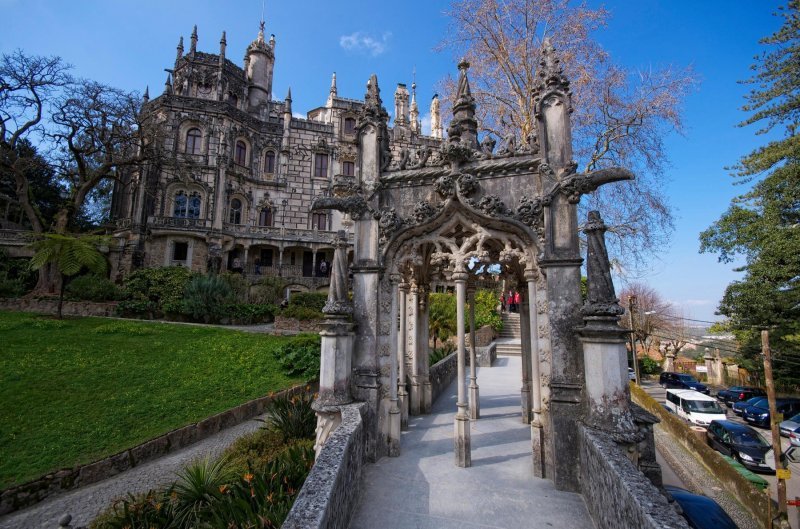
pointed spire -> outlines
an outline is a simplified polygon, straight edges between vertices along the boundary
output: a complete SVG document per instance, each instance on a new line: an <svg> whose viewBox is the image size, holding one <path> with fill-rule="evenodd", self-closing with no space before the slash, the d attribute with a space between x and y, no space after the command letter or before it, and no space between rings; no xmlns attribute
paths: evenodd
<svg viewBox="0 0 800 529"><path fill-rule="evenodd" d="M336 96L337 94L336 72L333 72L331 81L330 92L331 95Z"/></svg>
<svg viewBox="0 0 800 529"><path fill-rule="evenodd" d="M220 41L219 64L219 68L222 69L225 59L227 42L226 37L226 31L223 31Z"/></svg>
<svg viewBox="0 0 800 529"><path fill-rule="evenodd" d="M459 102L463 99L465 103L469 99L471 99L471 91L467 73L471 64L465 59L463 59L458 63L459 75L457 90L457 99Z"/></svg>
<svg viewBox="0 0 800 529"><path fill-rule="evenodd" d="M468 77L469 63L464 59L458 64L459 74L458 83L456 95L457 99L453 107L453 118L448 128L448 137L450 142L458 141L472 149L478 149L477 132L477 121L475 117L476 108L475 101L471 94Z"/></svg>
<svg viewBox="0 0 800 529"><path fill-rule="evenodd" d="M431 124L431 137L438 139L443 139L443 130L440 109L440 104L438 94L434 94L432 98L430 106Z"/></svg>
<svg viewBox="0 0 800 529"><path fill-rule="evenodd" d="M184 50L183 37L184 36L180 36L178 46L177 44L177 49L176 62L182 58Z"/></svg>
<svg viewBox="0 0 800 529"><path fill-rule="evenodd" d="M285 100L284 111L286 113L287 113L291 114L292 110L291 106L292 102L291 88L289 86Z"/></svg>
<svg viewBox="0 0 800 529"><path fill-rule="evenodd" d="M413 132L417 133L421 133L421 123L419 119L419 113L418 106L416 100L416 91L415 72L415 68L412 74L412 88L411 97L409 119L410 117L410 125Z"/></svg>
<svg viewBox="0 0 800 529"><path fill-rule="evenodd" d="M145 103L149 102L150 97L149 92L149 86L146 86L145 93L144 91L143 98L143 103Z"/></svg>
<svg viewBox="0 0 800 529"><path fill-rule="evenodd" d="M196 52L197 43L198 39L197 29L197 25L194 25L191 37L190 54L194 55Z"/></svg>
<svg viewBox="0 0 800 529"><path fill-rule="evenodd" d="M542 45L542 56L540 61L539 76L539 81L534 87L535 92L543 93L547 89L557 89L563 91L567 91L569 86L569 82L563 72L563 67L556 51L549 38L544 38Z"/></svg>
<svg viewBox="0 0 800 529"><path fill-rule="evenodd" d="M265 23L263 19L262 19L260 23L259 28L260 28L258 34L257 41L262 44L265 43L264 32L265 27Z"/></svg>
<svg viewBox="0 0 800 529"><path fill-rule="evenodd" d="M171 74L168 73L165 83L164 94L168 95L172 93L172 83Z"/></svg>

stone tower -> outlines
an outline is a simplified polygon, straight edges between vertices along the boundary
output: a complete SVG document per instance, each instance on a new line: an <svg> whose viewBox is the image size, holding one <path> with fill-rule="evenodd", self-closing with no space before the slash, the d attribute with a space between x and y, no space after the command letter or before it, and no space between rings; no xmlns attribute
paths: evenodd
<svg viewBox="0 0 800 529"><path fill-rule="evenodd" d="M245 67L248 84L248 104L251 110L269 102L271 98L274 62L274 54L275 42L274 35L270 38L269 43L265 42L264 35L264 23L262 20L257 38L248 46L245 57Z"/></svg>

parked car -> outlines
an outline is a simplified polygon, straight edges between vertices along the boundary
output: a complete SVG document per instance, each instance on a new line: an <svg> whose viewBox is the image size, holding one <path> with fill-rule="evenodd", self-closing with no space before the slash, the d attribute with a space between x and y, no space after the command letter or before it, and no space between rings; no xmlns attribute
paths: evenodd
<svg viewBox="0 0 800 529"><path fill-rule="evenodd" d="M734 386L726 390L722 390L717 393L717 398L729 407L733 406L733 403L746 400L754 397L766 395L765 391L761 388L741 386Z"/></svg>
<svg viewBox="0 0 800 529"><path fill-rule="evenodd" d="M758 472L774 473L774 456L771 452L771 445L752 427L728 420L714 420L708 427L706 434L706 439L709 446L721 453L732 457L748 469Z"/></svg>
<svg viewBox="0 0 800 529"><path fill-rule="evenodd" d="M745 401L737 402L732 405L732 409L735 414L741 416L745 408L756 405L762 402L766 402L768 398L764 397L754 397Z"/></svg>
<svg viewBox="0 0 800 529"><path fill-rule="evenodd" d="M745 408L742 415L743 419L749 423L760 427L767 428L770 426L770 412L768 402L764 400L755 405ZM786 416L792 416L800 413L800 399L776 399L776 411Z"/></svg>
<svg viewBox="0 0 800 529"><path fill-rule="evenodd" d="M781 436L789 437L790 433L797 430L800 426L800 413L797 414L783 421L779 424L779 428Z"/></svg>
<svg viewBox="0 0 800 529"><path fill-rule="evenodd" d="M692 424L699 426L706 427L714 420L725 420L726 416L725 412L714 398L693 390L675 389L667 389L666 394L665 405L669 410Z"/></svg>
<svg viewBox="0 0 800 529"><path fill-rule="evenodd" d="M630 381L635 381L636 379L636 377L635 372L633 368L629 367L628 370L628 376Z"/></svg>
<svg viewBox="0 0 800 529"><path fill-rule="evenodd" d="M800 447L800 425L795 430L791 431L788 435L791 447Z"/></svg>
<svg viewBox="0 0 800 529"><path fill-rule="evenodd" d="M684 373L662 372L659 378L660 385L665 388L688 389L696 391L706 394L710 393L709 389L703 384L696 380L693 376Z"/></svg>
<svg viewBox="0 0 800 529"><path fill-rule="evenodd" d="M735 523L721 507L721 506L712 499L705 496L694 494L682 488L666 485L665 489L681 508L683 517L686 519L690 527L694 529L739 529Z"/></svg>

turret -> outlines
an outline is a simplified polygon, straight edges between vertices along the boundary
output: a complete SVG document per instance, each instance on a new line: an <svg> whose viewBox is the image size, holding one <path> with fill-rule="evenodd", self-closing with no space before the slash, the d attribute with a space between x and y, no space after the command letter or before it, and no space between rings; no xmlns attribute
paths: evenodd
<svg viewBox="0 0 800 529"><path fill-rule="evenodd" d="M253 109L269 102L271 95L273 74L275 41L273 35L268 45L264 38L264 24L262 20L257 39L251 43L247 50L245 60L245 69L249 86L248 97L249 108Z"/></svg>
<svg viewBox="0 0 800 529"><path fill-rule="evenodd" d="M223 30L220 42L219 63L220 68L222 68L225 60L226 48L227 43L226 38L226 32Z"/></svg>
<svg viewBox="0 0 800 529"><path fill-rule="evenodd" d="M191 36L190 53L193 57L194 56L196 52L197 43L198 39L197 29L197 25L194 25L193 30Z"/></svg>
<svg viewBox="0 0 800 529"><path fill-rule="evenodd" d="M431 134L432 138L443 139L443 129L441 120L440 105L438 94L434 94L430 104L431 126Z"/></svg>

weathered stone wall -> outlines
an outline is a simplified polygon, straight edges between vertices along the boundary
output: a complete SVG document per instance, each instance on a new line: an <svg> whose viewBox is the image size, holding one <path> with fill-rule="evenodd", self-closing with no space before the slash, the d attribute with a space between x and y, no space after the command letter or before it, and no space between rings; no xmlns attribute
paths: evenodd
<svg viewBox="0 0 800 529"><path fill-rule="evenodd" d="M9 310L57 315L58 299L14 298L12 299L0 299L0 310ZM92 316L107 317L116 315L116 310L117 302L108 302L104 303L81 301L64 301L62 309L63 315L70 316Z"/></svg>
<svg viewBox="0 0 800 529"><path fill-rule="evenodd" d="M589 511L598 529L689 529L688 524L652 483L638 470L622 449L608 435L579 426L581 484L583 497Z"/></svg>
<svg viewBox="0 0 800 529"><path fill-rule="evenodd" d="M454 352L430 367L430 377L432 398L432 402L435 402L439 395L456 379L457 373L457 352Z"/></svg>
<svg viewBox="0 0 800 529"><path fill-rule="evenodd" d="M365 430L363 416L367 411L367 403L358 403L341 407L342 422L328 439L320 451L316 461L282 527L284 529L336 529L348 527L351 515L357 501L360 489L362 471L365 460Z"/></svg>
<svg viewBox="0 0 800 529"><path fill-rule="evenodd" d="M34 504L56 494L100 481L143 463L206 438L220 431L262 414L267 404L278 397L295 395L306 391L306 385L299 385L275 394L258 398L195 423L184 426L124 451L91 463L57 471L43 476L30 482L6 489L0 493L0 515L7 514Z"/></svg>
<svg viewBox="0 0 800 529"><path fill-rule="evenodd" d="M274 330L279 331L308 332L318 332L322 330L322 320L300 320L293 318L289 318L281 316L276 316L274 322Z"/></svg>
<svg viewBox="0 0 800 529"><path fill-rule="evenodd" d="M484 347L476 346L476 365L479 367L491 367L497 358L496 346L496 342L491 342L488 346Z"/></svg>

